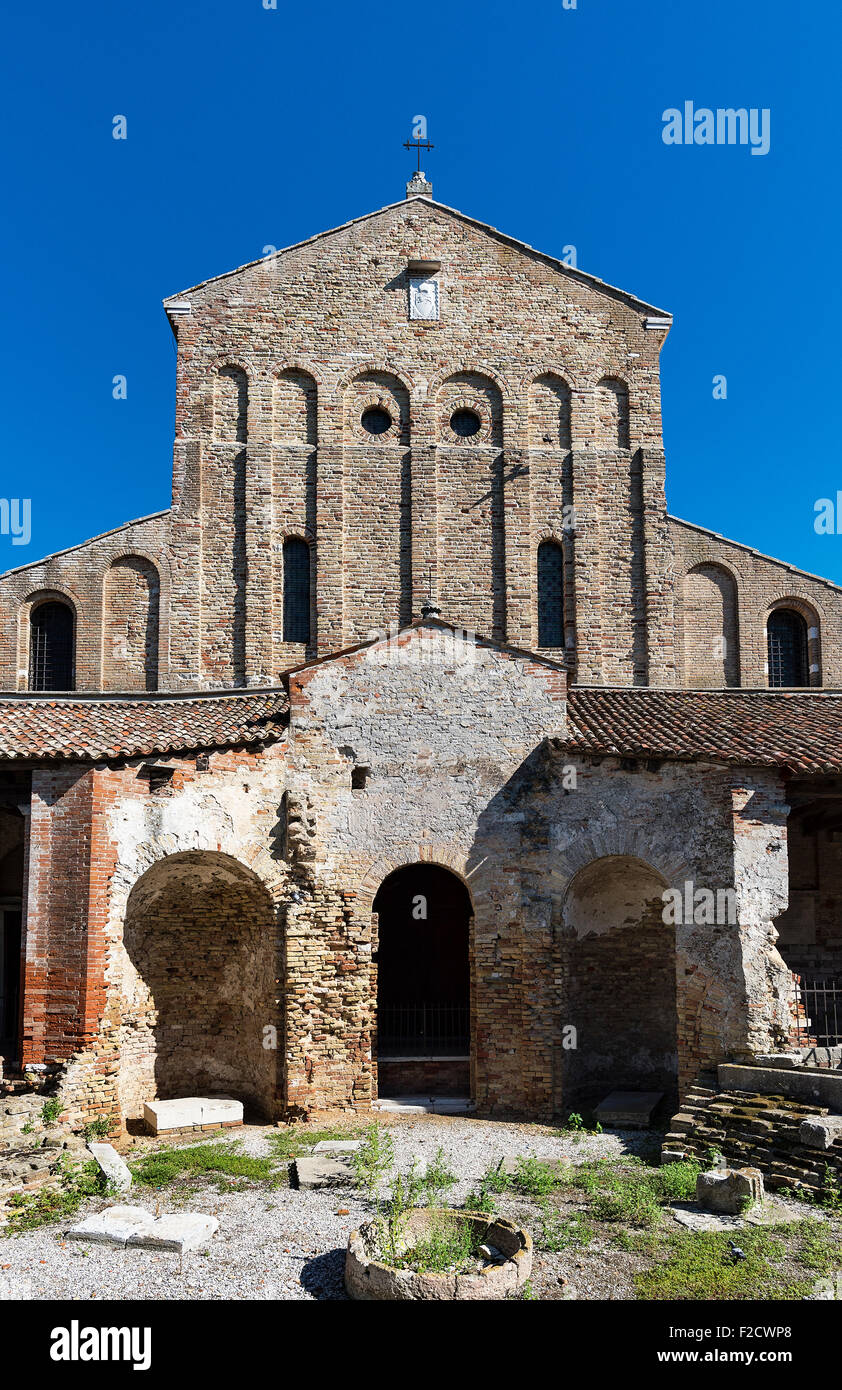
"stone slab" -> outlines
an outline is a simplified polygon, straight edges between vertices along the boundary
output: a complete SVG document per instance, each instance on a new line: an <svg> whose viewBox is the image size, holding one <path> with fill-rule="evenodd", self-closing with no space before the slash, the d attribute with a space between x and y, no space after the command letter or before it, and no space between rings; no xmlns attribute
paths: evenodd
<svg viewBox="0 0 842 1390"><path fill-rule="evenodd" d="M313 1190L334 1186L346 1186L355 1181L355 1172L350 1157L340 1154L322 1154L322 1155L302 1156L296 1159L291 1166L294 1184L301 1190Z"/></svg>
<svg viewBox="0 0 842 1390"><path fill-rule="evenodd" d="M198 1213L187 1212L160 1216L155 1220L150 1228L139 1231L128 1238L127 1245L174 1251L181 1253L199 1248L214 1236L219 1228L219 1222L215 1217Z"/></svg>
<svg viewBox="0 0 842 1390"><path fill-rule="evenodd" d="M83 1240L95 1243L106 1243L125 1246L131 1236L150 1231L156 1222L153 1214L140 1207L124 1205L116 1205L90 1216L66 1232L66 1239Z"/></svg>
<svg viewBox="0 0 842 1390"><path fill-rule="evenodd" d="M115 1205L89 1217L66 1232L66 1238L94 1243L106 1243L124 1247L143 1247L182 1252L198 1248L213 1236L219 1228L218 1219L199 1213L180 1213L158 1217L140 1207Z"/></svg>
<svg viewBox="0 0 842 1390"><path fill-rule="evenodd" d="M153 1135L187 1128L241 1124L243 1120L243 1102L228 1098L186 1097L177 1099L144 1103L144 1122Z"/></svg>
<svg viewBox="0 0 842 1390"><path fill-rule="evenodd" d="M770 1095L781 1095L787 1098L826 1106L842 1113L842 1072L834 1071L806 1070L802 1068L787 1069L728 1063L718 1065L718 1079L723 1091L744 1091Z"/></svg>
<svg viewBox="0 0 842 1390"><path fill-rule="evenodd" d="M417 1114L462 1114L471 1111L474 1107L473 1102L467 1097L447 1097L431 1098L420 1096L403 1096L399 1097L378 1099L371 1108L388 1113Z"/></svg>
<svg viewBox="0 0 842 1390"><path fill-rule="evenodd" d="M106 1178L118 1191L127 1191L132 1185L132 1175L127 1165L110 1144L96 1142L92 1142L87 1145L88 1150L96 1161Z"/></svg>
<svg viewBox="0 0 842 1390"><path fill-rule="evenodd" d="M714 1231L734 1230L748 1226L793 1224L803 1219L803 1213L794 1211L775 1199L768 1197L741 1216L715 1213L701 1209L696 1203L684 1202L670 1204L668 1209L678 1223L691 1230Z"/></svg>
<svg viewBox="0 0 842 1390"><path fill-rule="evenodd" d="M611 1093L596 1107L595 1114L598 1121L605 1128L649 1128L653 1113L665 1093L647 1092L628 1092L616 1091Z"/></svg>
<svg viewBox="0 0 842 1390"><path fill-rule="evenodd" d="M349 1140L347 1141L320 1141L313 1147L312 1154L333 1153L351 1153L356 1151L360 1148L361 1140Z"/></svg>

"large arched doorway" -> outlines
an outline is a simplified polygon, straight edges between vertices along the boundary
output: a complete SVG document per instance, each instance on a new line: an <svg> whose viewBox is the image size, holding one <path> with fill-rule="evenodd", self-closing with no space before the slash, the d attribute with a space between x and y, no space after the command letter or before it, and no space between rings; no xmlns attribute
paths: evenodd
<svg viewBox="0 0 842 1390"><path fill-rule="evenodd" d="M416 864L394 871L383 882L373 903L378 925L377 974L377 1029L378 1085L380 1095L468 1096L470 1092L470 982L469 943L472 912L470 896L463 882L449 870L438 865Z"/></svg>
<svg viewBox="0 0 842 1390"><path fill-rule="evenodd" d="M666 1108L677 1100L677 1006L675 926L664 923L663 878L647 863L631 856L607 856L589 864L574 877L565 899L562 950L565 985L564 1025L572 1025L576 1033L567 1035L562 1050L562 1099L564 1107L589 1108L614 1091L664 1092Z"/></svg>
<svg viewBox="0 0 842 1390"><path fill-rule="evenodd" d="M192 1096L228 1096L239 1099L264 1116L273 1117L278 1082L280 1026L277 1011L279 947L274 906L266 888L249 868L223 853L198 851L173 854L150 868L136 883L129 898L125 917L120 1097L123 1114L128 1120L141 1115L144 1101Z"/></svg>

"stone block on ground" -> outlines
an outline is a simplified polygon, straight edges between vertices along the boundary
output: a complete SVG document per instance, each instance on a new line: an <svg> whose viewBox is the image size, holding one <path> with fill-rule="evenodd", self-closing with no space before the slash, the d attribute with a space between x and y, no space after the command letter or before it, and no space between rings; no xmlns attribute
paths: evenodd
<svg viewBox="0 0 842 1390"><path fill-rule="evenodd" d="M148 1129L154 1134L197 1128L226 1126L243 1122L243 1102L228 1098L187 1097L176 1099L144 1103L144 1120Z"/></svg>
<svg viewBox="0 0 842 1390"><path fill-rule="evenodd" d="M759 1170L754 1168L731 1169L727 1168L700 1173L697 1178L696 1198L700 1205L710 1211L730 1215L741 1215L751 1203L762 1202L764 1195L763 1177Z"/></svg>
<svg viewBox="0 0 842 1390"><path fill-rule="evenodd" d="M649 1128L652 1116L664 1093L615 1091L611 1093L596 1107L595 1114L598 1121L605 1128Z"/></svg>
<svg viewBox="0 0 842 1390"><path fill-rule="evenodd" d="M142 1233L151 1229L155 1221L153 1214L139 1207L123 1205L110 1207L97 1214L89 1216L66 1232L67 1239L77 1239L97 1243L107 1243L125 1246L130 1236Z"/></svg>
<svg viewBox="0 0 842 1390"><path fill-rule="evenodd" d="M87 1145L88 1150L96 1161L108 1181L119 1191L126 1191L132 1186L132 1175L127 1165L110 1144L98 1142L92 1142Z"/></svg>
<svg viewBox="0 0 842 1390"><path fill-rule="evenodd" d="M333 1186L344 1186L354 1182L355 1173L350 1157L340 1154L323 1154L296 1158L292 1165L293 1184L302 1190L313 1190Z"/></svg>
<svg viewBox="0 0 842 1390"><path fill-rule="evenodd" d="M215 1217L198 1213L187 1212L160 1216L155 1220L150 1228L141 1230L128 1238L127 1245L175 1251L181 1253L199 1248L214 1236L219 1228L219 1222Z"/></svg>
<svg viewBox="0 0 842 1390"><path fill-rule="evenodd" d="M66 1232L67 1238L123 1246L142 1247L183 1252L198 1248L213 1236L219 1228L218 1219L199 1213L179 1213L157 1217L142 1208L131 1206L112 1206L97 1214L90 1216Z"/></svg>
<svg viewBox="0 0 842 1390"><path fill-rule="evenodd" d="M347 1141L320 1141L313 1147L312 1154L333 1153L351 1153L356 1151L360 1148L361 1140L349 1140Z"/></svg>
<svg viewBox="0 0 842 1390"><path fill-rule="evenodd" d="M831 1148L837 1139L842 1138L842 1116L830 1115L832 1116L815 1116L802 1120L799 1129L799 1141L805 1146L821 1150L826 1150Z"/></svg>

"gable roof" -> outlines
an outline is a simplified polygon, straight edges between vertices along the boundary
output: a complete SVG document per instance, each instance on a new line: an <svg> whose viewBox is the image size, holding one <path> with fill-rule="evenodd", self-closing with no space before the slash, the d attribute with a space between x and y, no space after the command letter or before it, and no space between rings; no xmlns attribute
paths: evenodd
<svg viewBox="0 0 842 1390"><path fill-rule="evenodd" d="M430 615L417 618L399 628L309 660L283 672L282 679L286 684L290 678L337 661L342 661L368 649L407 641L412 634L424 629L435 629L451 634L454 638L461 639L479 648L496 650L507 656L563 673L568 669L564 661L555 659L484 636L462 626L453 624L437 616Z"/></svg>
<svg viewBox="0 0 842 1390"><path fill-rule="evenodd" d="M573 687L568 696L568 735L557 744L573 751L630 757L710 761L743 766L767 766L801 774L842 773L842 692L802 692L732 689L715 691L670 689Z"/></svg>
<svg viewBox="0 0 842 1390"><path fill-rule="evenodd" d="M670 313L567 263L468 215L424 195L419 195L394 202L276 251L272 256L261 257L215 276L210 277L181 291L165 297L163 304L166 311L171 302L244 271L295 252L400 208L414 208L419 204L443 213L532 258L536 258L570 278L610 296L622 300L639 311L672 321Z"/></svg>
<svg viewBox="0 0 842 1390"><path fill-rule="evenodd" d="M284 736L288 703L284 691L273 689L245 693L210 695L57 696L51 693L0 696L0 759L96 761L240 746L262 746L279 740Z"/></svg>

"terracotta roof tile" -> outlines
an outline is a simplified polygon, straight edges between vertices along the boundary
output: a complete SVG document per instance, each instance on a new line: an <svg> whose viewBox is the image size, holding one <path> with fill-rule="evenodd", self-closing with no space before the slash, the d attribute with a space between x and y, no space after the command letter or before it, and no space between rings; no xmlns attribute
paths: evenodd
<svg viewBox="0 0 842 1390"><path fill-rule="evenodd" d="M557 742L565 748L626 756L656 756L680 759L708 759L736 765L761 765L785 767L796 773L842 773L842 693L757 691L730 691L570 688L568 704L568 738Z"/></svg>
<svg viewBox="0 0 842 1390"><path fill-rule="evenodd" d="M140 756L272 742L283 736L288 705L287 696L281 689L249 693L178 697L126 696L121 698L38 695L0 697L0 758L94 760Z"/></svg>

